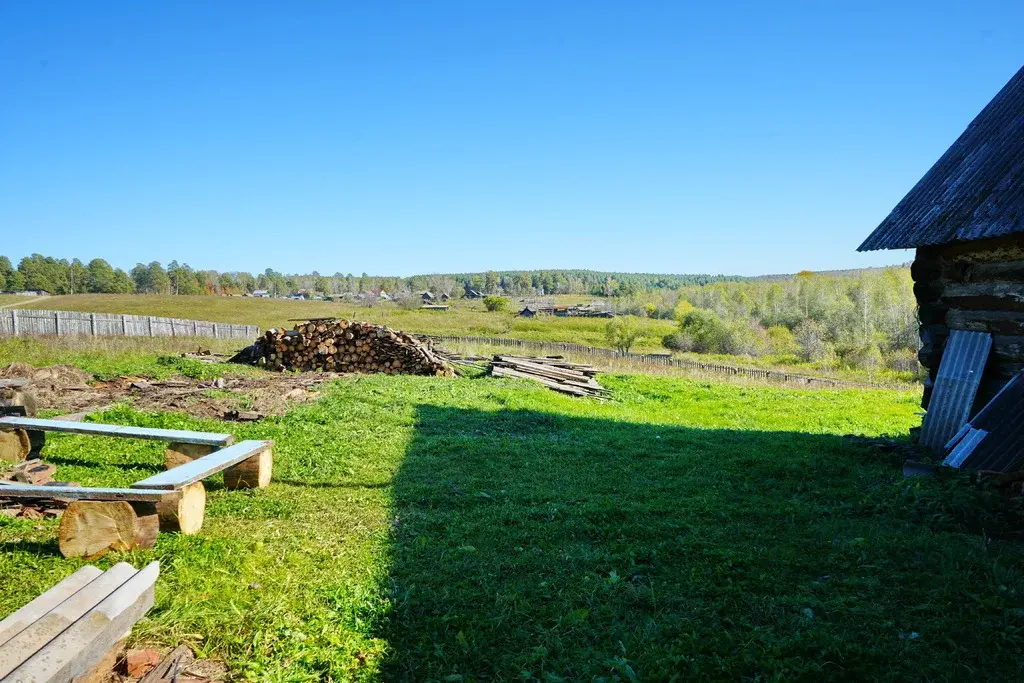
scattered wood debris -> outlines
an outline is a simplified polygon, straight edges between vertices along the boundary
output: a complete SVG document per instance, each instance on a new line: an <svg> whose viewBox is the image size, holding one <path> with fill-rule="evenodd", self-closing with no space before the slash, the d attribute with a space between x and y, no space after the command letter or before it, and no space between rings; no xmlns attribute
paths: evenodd
<svg viewBox="0 0 1024 683"><path fill-rule="evenodd" d="M222 419L227 421L248 422L258 421L264 418L264 414L254 411L227 410L222 415Z"/></svg>
<svg viewBox="0 0 1024 683"><path fill-rule="evenodd" d="M53 481L56 470L56 466L45 463L37 459L25 461L16 465L11 471L14 481L32 485L43 485Z"/></svg>
<svg viewBox="0 0 1024 683"><path fill-rule="evenodd" d="M389 374L407 374L453 376L454 372L444 360L432 352L431 345L402 332L369 323L343 320L319 319L300 324L293 330L270 329L255 343L256 364L272 370L359 372L379 372Z"/></svg>
<svg viewBox="0 0 1024 683"><path fill-rule="evenodd" d="M506 355L495 355L490 365L489 371L492 376L524 378L534 380L553 390L577 396L588 396L603 399L609 397L610 391L600 385L594 377L598 372L591 365L572 363L559 356L535 357L525 357Z"/></svg>

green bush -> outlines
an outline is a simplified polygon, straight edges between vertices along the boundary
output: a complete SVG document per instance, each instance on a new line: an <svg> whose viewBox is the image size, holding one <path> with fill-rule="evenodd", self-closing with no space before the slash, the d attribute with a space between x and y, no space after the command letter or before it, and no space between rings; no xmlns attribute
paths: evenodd
<svg viewBox="0 0 1024 683"><path fill-rule="evenodd" d="M643 332L642 328L637 324L636 319L631 316L619 316L610 320L606 326L606 338L610 345L614 346L617 350L623 353L628 353L633 344L642 336Z"/></svg>
<svg viewBox="0 0 1024 683"><path fill-rule="evenodd" d="M680 331L665 335L662 340L662 345L670 350L686 352L692 351L694 347L694 342L692 336L685 332Z"/></svg>
<svg viewBox="0 0 1024 683"><path fill-rule="evenodd" d="M682 331L690 336L693 341L693 351L708 353L721 353L728 333L727 325L713 311L705 309L694 309L684 315L681 325Z"/></svg>
<svg viewBox="0 0 1024 683"><path fill-rule="evenodd" d="M508 306L510 305L510 301L505 298L491 295L484 298L483 301L486 310L493 312L498 312L507 310Z"/></svg>

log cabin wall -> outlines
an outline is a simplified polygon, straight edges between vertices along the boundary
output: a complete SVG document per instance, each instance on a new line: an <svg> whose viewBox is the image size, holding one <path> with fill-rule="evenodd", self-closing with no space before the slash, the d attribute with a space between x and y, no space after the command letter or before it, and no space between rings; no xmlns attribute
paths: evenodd
<svg viewBox="0 0 1024 683"><path fill-rule="evenodd" d="M950 330L984 331L993 334L993 346L971 415L975 414L1014 374L1024 369L1024 233L1017 233L1006 237L919 247L912 268L915 295L918 301L922 347L919 353L920 362L929 370L922 406L926 408Z"/></svg>

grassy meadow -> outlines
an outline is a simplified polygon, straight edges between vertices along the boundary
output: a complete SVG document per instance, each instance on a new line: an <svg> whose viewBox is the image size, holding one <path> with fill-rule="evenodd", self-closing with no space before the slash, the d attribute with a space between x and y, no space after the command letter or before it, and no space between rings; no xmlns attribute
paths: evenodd
<svg viewBox="0 0 1024 683"><path fill-rule="evenodd" d="M227 491L210 479L206 525L196 537L162 533L155 549L108 555L97 564L162 562L156 605L132 632L133 642L168 646L188 641L203 655L224 660L239 679L273 681L792 680L1016 679L1024 640L1024 544L1002 538L1001 516L978 491L957 480L902 480L899 456L878 452L845 434L904 436L918 421L918 393L875 390L792 390L635 375L601 375L615 399L606 403L560 396L525 380L454 378L352 376L330 384L317 402L295 406L282 417L244 425L195 420L178 414L145 414L121 405L97 417L122 424L232 431L242 438L275 439L274 482L264 491ZM54 520L0 520L0 615L8 613L83 564L57 554ZM91 485L122 486L161 469L161 444L66 435L49 437L44 458L58 466L58 477ZM112 373L162 366L151 350L76 350L75 362Z"/></svg>
<svg viewBox="0 0 1024 683"><path fill-rule="evenodd" d="M14 304L25 301L28 297L16 295L0 294L0 307L8 306L9 305Z"/></svg>
<svg viewBox="0 0 1024 683"><path fill-rule="evenodd" d="M290 326L289 319L335 316L383 324L415 334L510 337L541 341L572 342L596 346L608 346L604 332L608 320L596 318L571 318L541 317L534 319L519 318L513 310L505 312L487 312L480 300L456 300L448 312L403 309L393 304L379 304L369 308L348 303L239 297L87 294L47 297L21 307L88 312L136 314L257 325L263 329ZM645 333L633 350L666 352L661 346L662 337L676 329L674 322L664 320L638 319Z"/></svg>

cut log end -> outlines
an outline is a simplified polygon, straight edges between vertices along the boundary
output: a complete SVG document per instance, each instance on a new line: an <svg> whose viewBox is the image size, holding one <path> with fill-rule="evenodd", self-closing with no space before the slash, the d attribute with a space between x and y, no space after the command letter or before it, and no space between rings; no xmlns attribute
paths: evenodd
<svg viewBox="0 0 1024 683"><path fill-rule="evenodd" d="M159 525L161 530L178 532L187 535L192 535L198 533L202 527L205 515L206 495L202 482L196 482L180 489L166 494L156 506L156 511L159 518Z"/></svg>
<svg viewBox="0 0 1024 683"><path fill-rule="evenodd" d="M73 501L63 513L58 531L58 545L63 557L83 557L89 559L96 559L111 550L124 551L138 546L140 536L144 538L147 532L137 530L138 517L131 504L123 501L104 502L100 501Z"/></svg>
<svg viewBox="0 0 1024 683"><path fill-rule="evenodd" d="M268 486L271 480L273 459L271 448L267 448L259 453L229 468L224 471L224 481L226 489L264 488Z"/></svg>

